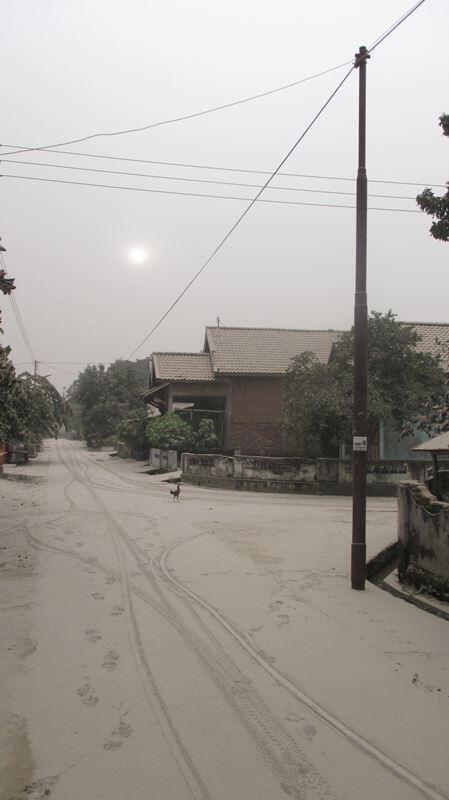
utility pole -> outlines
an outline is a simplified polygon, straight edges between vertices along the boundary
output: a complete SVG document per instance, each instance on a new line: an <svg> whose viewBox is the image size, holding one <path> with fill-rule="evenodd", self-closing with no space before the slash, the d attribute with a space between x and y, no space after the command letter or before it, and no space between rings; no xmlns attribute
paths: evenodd
<svg viewBox="0 0 449 800"><path fill-rule="evenodd" d="M351 583L353 589L364 590L365 586L366 558L366 473L368 440L367 421L367 368L368 342L366 276L367 244L367 184L366 161L366 62L369 57L366 47L361 46L356 56L355 67L359 69L359 87L358 160L356 214L356 267L354 321L354 407L353 430L353 508L351 562Z"/></svg>

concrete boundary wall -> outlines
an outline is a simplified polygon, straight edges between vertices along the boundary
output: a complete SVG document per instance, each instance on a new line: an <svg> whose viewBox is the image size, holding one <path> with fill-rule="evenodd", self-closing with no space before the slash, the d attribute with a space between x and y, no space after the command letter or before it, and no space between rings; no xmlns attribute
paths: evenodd
<svg viewBox="0 0 449 800"><path fill-rule="evenodd" d="M311 459L249 456L227 456L219 454L201 454L183 453L182 458L183 480L188 483L213 487L254 491L333 494L348 495L352 494L352 461L333 459ZM428 465L427 461L418 462L394 461L371 461L367 466L367 491L369 495L396 496L398 483L417 474L425 476Z"/></svg>
<svg viewBox="0 0 449 800"><path fill-rule="evenodd" d="M440 501L422 484L416 481L409 481L400 483L398 490L398 541L399 549L398 572L401 580L419 587L423 586L444 599L449 599L449 503Z"/></svg>
<svg viewBox="0 0 449 800"><path fill-rule="evenodd" d="M155 468L170 471L176 471L178 468L178 454L176 450L154 448L150 448L148 458L149 464ZM143 451L138 451L134 450L123 442L117 442L117 453L120 458L135 458L139 460L145 460L148 454Z"/></svg>

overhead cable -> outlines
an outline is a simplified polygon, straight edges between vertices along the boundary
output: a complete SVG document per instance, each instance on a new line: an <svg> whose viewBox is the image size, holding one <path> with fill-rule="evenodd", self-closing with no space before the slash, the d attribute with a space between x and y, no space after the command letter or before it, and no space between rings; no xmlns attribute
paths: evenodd
<svg viewBox="0 0 449 800"><path fill-rule="evenodd" d="M268 187L264 184L255 198L239 197L234 196L191 192L148 188L144 187L126 186L75 181L61 179L3 173L0 177L4 179L13 179L69 185L81 186L91 188L97 188L156 194L227 200L246 202L251 201L251 205L256 203L283 205L343 208L354 209L354 205L330 203L315 203L302 201L271 199L260 199L260 195ZM370 206L368 210L413 213L421 213L416 209L411 209L388 207L378 207Z"/></svg>
<svg viewBox="0 0 449 800"><path fill-rule="evenodd" d="M31 358L33 363L36 359L23 319L15 296L13 291L9 296L10 302L15 319L26 348ZM0 262L6 275L8 274L6 262L3 252L0 252Z"/></svg>
<svg viewBox="0 0 449 800"><path fill-rule="evenodd" d="M49 364L48 362L43 361L39 362L39 363L46 367L53 369L55 369L60 372L77 378L79 375L79 373L75 373L61 368L53 364Z"/></svg>
<svg viewBox="0 0 449 800"><path fill-rule="evenodd" d="M426 1L424 0L419 0L415 5L406 12L382 34L372 43L368 49L368 53L372 52L389 36L409 17Z"/></svg>
<svg viewBox="0 0 449 800"><path fill-rule="evenodd" d="M222 181L204 178L191 178L182 176L142 173L82 167L78 166L10 159L0 159L3 163L23 164L29 166L36 166L40 167L111 175L162 180L175 181L247 188L260 188L261 184L227 181ZM276 191L290 191L311 193L355 196L357 192L349 192L332 190L314 189L302 187L280 186L270 186L267 190ZM371 197L395 199L415 200L415 197L407 196L381 195L369 193Z"/></svg>
<svg viewBox="0 0 449 800"><path fill-rule="evenodd" d="M99 361L95 362L89 361L55 361L51 362L48 361L44 362L47 366L52 366L60 364L69 365L73 365L96 366L101 365L105 366L114 363L110 361Z"/></svg>
<svg viewBox="0 0 449 800"><path fill-rule="evenodd" d="M146 335L134 349L127 358L131 359L156 330L194 283L237 228L260 197L263 192L313 126L352 73L354 66L351 66L351 68L333 91L314 117L269 177L265 183L237 219L206 260L196 272L187 284L167 310Z"/></svg>
<svg viewBox="0 0 449 800"><path fill-rule="evenodd" d="M90 153L82 153L78 151L65 151L48 148L44 151L66 156L67 155L104 160L175 167L213 171L267 175L271 174L269 170L249 169L211 165L143 159ZM345 176L335 176L304 173L294 173L279 171L278 176L295 178L320 179L355 183L356 178ZM446 184L440 184L429 181L405 181L374 179L370 178L368 183L374 183L422 187L427 186L437 188L446 188ZM9 161L13 163L40 164L40 162L13 161L9 159L2 159L0 153L0 160ZM16 145L2 145L13 147ZM63 168L64 164L57 167Z"/></svg>
<svg viewBox="0 0 449 800"><path fill-rule="evenodd" d="M346 61L339 64L293 82L244 98L224 104L215 106L185 115L174 117L137 127L116 131L99 132L49 145L36 147L26 147L7 152L3 155L16 154L20 152L41 151L83 142L102 137L113 137L141 132L162 126L195 118L240 105L289 89L340 69L352 63L352 61ZM426 0L419 0L411 9L404 14L373 42L368 50L369 54L423 4Z"/></svg>
<svg viewBox="0 0 449 800"><path fill-rule="evenodd" d="M352 73L355 67L354 63L348 72L340 82L322 106L318 112L274 171L270 176L254 198L236 221L211 254L176 298L172 304L143 339L141 341L128 357L130 359L151 336L170 313L182 298L230 237L270 183L282 168L285 163L313 126ZM425 0L421 0L421 2L414 7L411 12L399 20L390 31L383 36L382 41L408 17Z"/></svg>
<svg viewBox="0 0 449 800"><path fill-rule="evenodd" d="M154 128L199 117L212 113L250 102L294 87L318 78L337 70L341 69L352 62L347 61L285 85L238 100L204 109L200 111L170 118L147 124L143 126L116 131L102 132L98 132L81 137L40 147L28 147L6 153L6 155L22 152L45 150L56 147L79 143L101 137L113 137L146 131Z"/></svg>

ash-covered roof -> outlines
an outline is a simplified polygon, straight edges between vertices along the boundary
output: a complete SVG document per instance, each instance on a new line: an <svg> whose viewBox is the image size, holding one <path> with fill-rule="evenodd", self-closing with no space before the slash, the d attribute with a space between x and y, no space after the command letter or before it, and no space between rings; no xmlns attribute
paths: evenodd
<svg viewBox="0 0 449 800"><path fill-rule="evenodd" d="M209 353L188 353L158 352L153 354L154 374L156 380L167 381L213 381L215 378L212 367L211 358Z"/></svg>
<svg viewBox="0 0 449 800"><path fill-rule="evenodd" d="M449 323L436 323L410 322L409 324L415 329L421 338L421 341L417 344L417 349L422 352L427 352L435 356L441 354L441 346L449 348ZM443 353L442 363L447 369L449 366L449 355Z"/></svg>
<svg viewBox="0 0 449 800"><path fill-rule="evenodd" d="M200 353L185 353L159 352L153 354L153 375L155 381L166 381L211 382L225 375L283 375L290 365L292 358L306 351L312 351L321 363L327 364L333 345L344 331L267 328L221 327L206 327L204 351ZM406 322L415 329L421 338L417 349L436 355L440 354L441 346L448 345L448 356L443 356L443 365L449 369L449 323L434 323Z"/></svg>
<svg viewBox="0 0 449 800"><path fill-rule="evenodd" d="M265 375L283 375L290 365L291 359L306 351L312 351L321 363L327 363L334 343L342 333L334 330L307 330L229 327L206 327L205 351L210 352L213 369L216 375L244 374Z"/></svg>

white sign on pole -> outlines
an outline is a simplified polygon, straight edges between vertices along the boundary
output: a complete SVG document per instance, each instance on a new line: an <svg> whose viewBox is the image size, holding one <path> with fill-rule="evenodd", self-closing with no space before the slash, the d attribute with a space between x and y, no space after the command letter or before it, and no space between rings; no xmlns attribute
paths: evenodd
<svg viewBox="0 0 449 800"><path fill-rule="evenodd" d="M366 452L367 450L367 437L363 436L354 436L353 439L353 451L362 452Z"/></svg>

